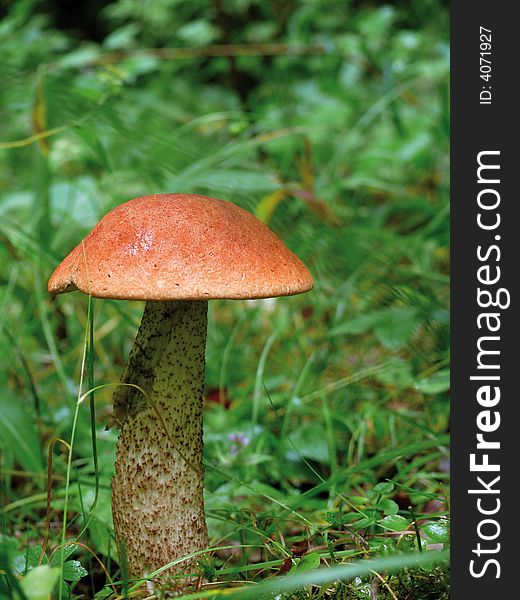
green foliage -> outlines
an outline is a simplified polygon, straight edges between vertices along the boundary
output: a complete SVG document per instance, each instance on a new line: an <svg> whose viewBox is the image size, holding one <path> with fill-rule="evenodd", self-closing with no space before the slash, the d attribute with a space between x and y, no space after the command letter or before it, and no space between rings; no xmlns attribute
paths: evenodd
<svg viewBox="0 0 520 600"><path fill-rule="evenodd" d="M368 598L375 588L378 598L447 599L449 586L445 563L427 564L433 550L449 547L448 452L449 332L449 207L448 14L445 2L409 0L386 4L334 0L306 1L118 0L107 5L93 20L85 13L81 28L66 27L65 16L34 0L16 0L0 22L0 305L0 498L0 598L60 597L101 597L116 593L149 596L151 583L126 581L117 554L110 508L110 487L117 434L111 423L110 386L97 390L91 406L97 445L93 446L89 402L75 403L88 386L118 382L143 308L137 303L94 301L94 349L83 389L78 390L88 322L86 299L77 293L50 300L45 284L54 267L109 209L130 198L153 193L185 191L223 197L250 210L266 222L309 267L315 278L315 290L299 297L247 302L212 301L208 334L205 427L206 504L213 551L200 554L200 575L211 583L196 596L239 585L242 597L273 597L280 583L278 598Z"/></svg>
<svg viewBox="0 0 520 600"><path fill-rule="evenodd" d="M24 595L27 600L47 600L49 597L56 583L59 576L59 569L55 567L50 567L47 565L42 565L34 568L23 578L21 585Z"/></svg>
<svg viewBox="0 0 520 600"><path fill-rule="evenodd" d="M78 550L78 545L72 543L63 547L63 553L60 548L54 551L49 560L46 555L44 549L38 545L28 546L22 551L18 551L18 540L12 537L0 536L0 543L2 547L2 553L0 557L0 568L6 572L21 577L19 584L17 579L11 579L11 583L17 582L9 587L15 592L15 598L22 600L47 600L55 589L61 578L61 583L68 592L67 582L75 583L88 574L78 560L66 560ZM63 559L63 568L59 567Z"/></svg>

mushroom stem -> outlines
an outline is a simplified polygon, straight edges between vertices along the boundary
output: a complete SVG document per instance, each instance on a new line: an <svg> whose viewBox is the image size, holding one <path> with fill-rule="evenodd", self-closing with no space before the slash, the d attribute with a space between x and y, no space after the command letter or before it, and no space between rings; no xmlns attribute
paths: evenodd
<svg viewBox="0 0 520 600"><path fill-rule="evenodd" d="M132 384L119 386L114 394L114 417L120 428L112 490L112 502L115 532L120 546L124 541L127 569L132 576L141 576L193 552L207 547L208 539L204 513L202 457L202 412L207 322L207 301L148 301L121 383ZM182 561L171 573L185 571L189 563Z"/></svg>

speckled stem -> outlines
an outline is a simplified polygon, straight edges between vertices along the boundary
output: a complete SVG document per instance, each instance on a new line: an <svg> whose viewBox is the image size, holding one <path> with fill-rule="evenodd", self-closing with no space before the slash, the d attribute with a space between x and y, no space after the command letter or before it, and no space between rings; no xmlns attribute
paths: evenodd
<svg viewBox="0 0 520 600"><path fill-rule="evenodd" d="M146 397L134 387L120 385L114 395L114 417L120 428L114 477L112 484L114 527L119 544L124 540L128 572L134 576L144 575L176 559L206 547L208 542L203 503L202 440L202 410L207 322L207 301L148 302L121 382L137 385L146 392ZM183 572L190 564L184 562L169 572Z"/></svg>

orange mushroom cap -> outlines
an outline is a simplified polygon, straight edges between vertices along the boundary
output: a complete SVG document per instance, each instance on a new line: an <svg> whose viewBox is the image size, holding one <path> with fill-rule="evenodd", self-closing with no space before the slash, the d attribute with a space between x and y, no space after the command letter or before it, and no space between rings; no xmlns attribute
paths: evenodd
<svg viewBox="0 0 520 600"><path fill-rule="evenodd" d="M271 230L249 212L229 202L205 196L186 194L157 194L128 201L107 213L88 235L62 262L53 273L48 283L49 293L56 294L72 291L77 289L94 297L135 300L191 300L263 298L298 294L313 288L313 280L307 268L278 238Z"/></svg>

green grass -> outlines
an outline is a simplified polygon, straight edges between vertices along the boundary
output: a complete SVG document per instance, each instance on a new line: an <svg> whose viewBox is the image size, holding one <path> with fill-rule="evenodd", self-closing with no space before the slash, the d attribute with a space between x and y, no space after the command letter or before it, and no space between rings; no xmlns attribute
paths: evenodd
<svg viewBox="0 0 520 600"><path fill-rule="evenodd" d="M133 197L158 192L204 193L231 200L261 217L309 267L316 281L312 293L270 301L214 301L210 303L205 416L206 503L211 549L201 554L196 571L201 588L191 597L377 599L440 599L450 597L446 553L449 547L449 263L449 136L447 12L443 2L398 2L395 7L345 2L280 4L284 10L248 1L225 7L228 26L215 26L212 3L158 0L144 14L135 0L118 0L101 14L110 37L95 43L56 29L31 1L16 1L0 23L1 78L0 201L0 598L36 598L34 590L53 590L54 598L151 597L151 583L128 580L116 551L110 508L110 487L117 432L111 425L111 389L120 376L141 316L142 304L94 300L75 294L49 299L45 283L54 268L108 209ZM264 56L266 43L306 47L309 54ZM140 48L187 48L191 58L176 59ZM230 43L236 59L214 56L213 45ZM167 597L166 582L158 573L153 586L155 597ZM240 44L252 44L259 56L244 56Z"/></svg>

